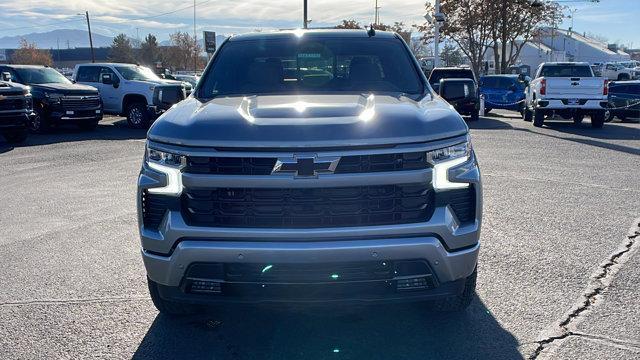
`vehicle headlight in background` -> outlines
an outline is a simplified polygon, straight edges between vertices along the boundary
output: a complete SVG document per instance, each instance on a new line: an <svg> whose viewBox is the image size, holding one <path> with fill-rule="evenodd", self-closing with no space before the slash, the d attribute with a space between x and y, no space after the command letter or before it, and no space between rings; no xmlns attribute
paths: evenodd
<svg viewBox="0 0 640 360"><path fill-rule="evenodd" d="M161 151L149 148L147 148L145 156L145 163L152 169L162 173L166 176L166 185L163 187L151 188L147 189L148 193L178 196L181 194L183 186L182 181L181 170L186 164L186 156Z"/></svg>
<svg viewBox="0 0 640 360"><path fill-rule="evenodd" d="M427 161L433 165L432 178L432 183L435 190L461 189L469 187L469 183L459 182L451 182L448 178L448 171L452 168L468 161L471 155L471 144L468 140L467 142L427 152Z"/></svg>
<svg viewBox="0 0 640 360"><path fill-rule="evenodd" d="M46 98L53 103L59 103L64 95L59 93L51 93L45 92L44 94L45 98Z"/></svg>

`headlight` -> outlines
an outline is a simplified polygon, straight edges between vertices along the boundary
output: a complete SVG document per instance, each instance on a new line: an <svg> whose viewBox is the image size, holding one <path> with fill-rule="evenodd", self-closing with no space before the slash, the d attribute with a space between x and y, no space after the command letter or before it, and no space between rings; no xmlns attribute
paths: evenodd
<svg viewBox="0 0 640 360"><path fill-rule="evenodd" d="M469 187L469 183L457 182L451 182L448 178L448 171L454 167L462 164L469 160L472 148L471 144L468 140L467 142L427 152L426 156L429 163L433 165L432 178L432 183L435 190L461 189Z"/></svg>
<svg viewBox="0 0 640 360"><path fill-rule="evenodd" d="M60 102L60 101L63 96L63 94L57 93L48 93L46 92L45 91L44 96L52 102L56 103Z"/></svg>
<svg viewBox="0 0 640 360"><path fill-rule="evenodd" d="M169 195L177 196L181 194L183 188L182 183L181 169L186 165L186 157L184 156L147 148L145 156L145 163L152 169L162 173L166 176L166 184L164 187L150 188L147 190L149 193Z"/></svg>

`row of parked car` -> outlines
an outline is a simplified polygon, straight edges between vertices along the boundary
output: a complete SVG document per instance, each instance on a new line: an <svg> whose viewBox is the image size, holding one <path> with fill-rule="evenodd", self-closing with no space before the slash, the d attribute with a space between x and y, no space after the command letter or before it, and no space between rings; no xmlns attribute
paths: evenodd
<svg viewBox="0 0 640 360"><path fill-rule="evenodd" d="M20 142L25 140L29 130L42 134L58 124L73 124L88 131L94 129L105 113L126 116L129 124L135 128L145 128L158 116L175 104L189 96L194 86L189 79L184 81L159 77L148 68L132 64L106 63L78 64L74 70L72 81L51 67L31 65L14 65L0 64L0 133L10 142Z"/></svg>
<svg viewBox="0 0 640 360"><path fill-rule="evenodd" d="M571 119L578 124L582 122L585 116L590 116L592 126L598 128L617 117L623 121L640 117L640 80L610 82L607 78L598 77L587 63L568 63L545 63L540 65L533 79L527 76L506 74L481 76L478 80L471 68L466 67L444 68L435 68L430 72L429 81L434 90L447 100L463 115L470 115L470 120L474 121L479 118L481 97L484 103L484 114L488 113L494 109L504 109L519 112L525 121L532 121L535 126L542 126L545 120L557 116L566 119Z"/></svg>

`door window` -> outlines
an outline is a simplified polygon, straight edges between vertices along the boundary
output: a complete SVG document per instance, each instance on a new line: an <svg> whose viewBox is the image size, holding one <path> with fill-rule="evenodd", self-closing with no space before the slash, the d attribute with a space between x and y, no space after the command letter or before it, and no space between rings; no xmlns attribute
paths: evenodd
<svg viewBox="0 0 640 360"><path fill-rule="evenodd" d="M92 82L96 83L100 82L100 67L94 66L83 66L78 68L76 79L77 82Z"/></svg>

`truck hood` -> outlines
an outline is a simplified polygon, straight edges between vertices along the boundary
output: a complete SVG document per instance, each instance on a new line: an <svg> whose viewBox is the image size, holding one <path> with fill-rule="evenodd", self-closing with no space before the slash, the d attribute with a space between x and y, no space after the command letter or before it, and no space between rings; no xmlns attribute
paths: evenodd
<svg viewBox="0 0 640 360"><path fill-rule="evenodd" d="M379 95L307 95L285 96L271 95L269 96L233 97L216 98L205 103L192 97L183 101L161 116L148 131L148 139L158 142L189 146L251 148L337 147L371 145L392 145L437 140L466 134L468 129L461 116L439 97L432 98L430 94L418 102L408 98Z"/></svg>
<svg viewBox="0 0 640 360"><path fill-rule="evenodd" d="M98 93L98 90L94 87L86 85L79 84L51 83L46 83L42 84L33 84L29 86L34 90L48 91L52 92L61 93L65 95L93 95Z"/></svg>

